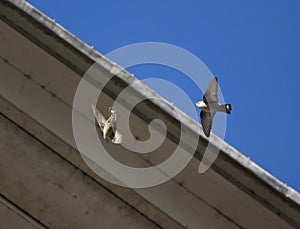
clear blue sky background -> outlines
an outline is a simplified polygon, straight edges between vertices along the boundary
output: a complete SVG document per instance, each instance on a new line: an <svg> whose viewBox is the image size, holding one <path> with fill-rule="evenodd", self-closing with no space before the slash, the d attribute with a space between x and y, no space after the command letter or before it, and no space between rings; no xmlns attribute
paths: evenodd
<svg viewBox="0 0 300 229"><path fill-rule="evenodd" d="M31 0L29 2L74 34L103 54L128 44L149 41L164 42L176 45L186 49L200 58L218 78L226 102L233 103L233 113L227 118L227 130L225 140L262 167L285 183L300 191L300 29L300 0L285 0L243 1L239 0L183 1L160 0L144 1L83 1L53 0L49 1ZM166 69L162 67L158 69L150 66L130 69L137 77L146 78L152 75L161 78L165 78L181 85L189 85L185 77L177 72ZM187 92L193 101L202 96L199 90L186 88Z"/></svg>

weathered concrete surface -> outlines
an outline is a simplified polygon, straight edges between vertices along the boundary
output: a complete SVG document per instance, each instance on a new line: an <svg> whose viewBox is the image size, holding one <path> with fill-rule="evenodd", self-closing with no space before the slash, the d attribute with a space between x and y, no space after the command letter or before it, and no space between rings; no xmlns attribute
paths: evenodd
<svg viewBox="0 0 300 229"><path fill-rule="evenodd" d="M0 228L10 228L35 229L42 229L47 228L39 222L38 222L34 219L7 200L2 197L0 197Z"/></svg>
<svg viewBox="0 0 300 229"><path fill-rule="evenodd" d="M18 204L19 207L26 210L29 214L43 222L47 227L54 228L157 228L157 226L136 211L100 185L81 171L65 160L1 115L0 118L0 181L0 193L11 201ZM1 218L0 225L4 224L7 218Z"/></svg>

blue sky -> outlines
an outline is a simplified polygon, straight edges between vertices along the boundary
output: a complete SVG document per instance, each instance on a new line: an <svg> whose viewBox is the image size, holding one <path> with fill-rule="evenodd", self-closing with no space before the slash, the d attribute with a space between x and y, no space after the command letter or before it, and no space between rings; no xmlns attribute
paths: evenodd
<svg viewBox="0 0 300 229"><path fill-rule="evenodd" d="M300 0L276 0L254 1L228 0L196 1L160 1L156 0L148 1L69 1L53 0L49 1L31 0L29 2L85 42L104 54L123 46L135 43L152 41L169 43L184 48L198 57L206 64L213 74L219 77L219 81L225 101L233 104L233 113L227 118L227 130L225 140L262 167L285 183L300 191L300 62ZM191 84L183 74L167 68L147 65L128 69L141 79L152 76L169 80L181 86L194 102L202 96L201 92L192 86L183 86Z"/></svg>

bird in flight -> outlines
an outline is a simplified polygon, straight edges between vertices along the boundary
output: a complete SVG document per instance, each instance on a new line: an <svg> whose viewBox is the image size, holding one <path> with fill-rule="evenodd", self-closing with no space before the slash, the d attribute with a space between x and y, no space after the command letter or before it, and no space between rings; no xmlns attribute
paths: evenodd
<svg viewBox="0 0 300 229"><path fill-rule="evenodd" d="M103 114L92 104L91 107L92 107L92 111L96 119L102 133L104 139L109 140L113 143L116 144L121 144L122 142L122 134L118 132L116 128L116 124L117 118L116 109L115 109L111 107L108 110L110 114L110 117L106 120Z"/></svg>
<svg viewBox="0 0 300 229"><path fill-rule="evenodd" d="M218 79L216 76L211 82L208 87L204 95L203 96L203 101L200 101L196 102L196 106L200 108L201 110L200 115L202 127L204 134L208 137L210 136L210 132L212 127L213 119L216 112L223 112L229 114L230 114L232 109L231 104L219 104L218 101Z"/></svg>

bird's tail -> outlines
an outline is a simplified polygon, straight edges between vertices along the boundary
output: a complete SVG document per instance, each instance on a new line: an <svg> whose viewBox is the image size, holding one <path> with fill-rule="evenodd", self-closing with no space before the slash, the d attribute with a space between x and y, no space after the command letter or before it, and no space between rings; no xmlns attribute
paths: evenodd
<svg viewBox="0 0 300 229"><path fill-rule="evenodd" d="M221 109L219 110L228 114L230 114L232 110L232 108L231 104L223 104L222 106L221 104Z"/></svg>

